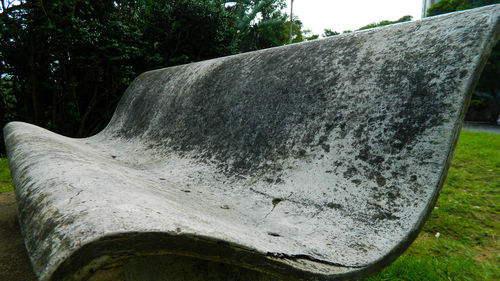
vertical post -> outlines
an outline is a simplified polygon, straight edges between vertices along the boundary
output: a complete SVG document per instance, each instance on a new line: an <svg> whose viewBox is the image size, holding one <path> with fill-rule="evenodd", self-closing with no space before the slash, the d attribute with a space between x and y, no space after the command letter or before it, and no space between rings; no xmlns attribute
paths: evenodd
<svg viewBox="0 0 500 281"><path fill-rule="evenodd" d="M292 43L293 39L292 29L293 19L293 4L294 0L291 0L290 18L289 29L289 43Z"/></svg>

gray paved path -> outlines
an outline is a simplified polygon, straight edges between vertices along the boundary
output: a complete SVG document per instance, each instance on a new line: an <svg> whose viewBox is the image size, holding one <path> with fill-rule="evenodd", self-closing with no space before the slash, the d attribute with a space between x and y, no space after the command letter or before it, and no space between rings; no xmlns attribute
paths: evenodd
<svg viewBox="0 0 500 281"><path fill-rule="evenodd" d="M500 135L500 126L492 124L479 123L469 122L465 122L463 126L463 130L477 132L485 132Z"/></svg>

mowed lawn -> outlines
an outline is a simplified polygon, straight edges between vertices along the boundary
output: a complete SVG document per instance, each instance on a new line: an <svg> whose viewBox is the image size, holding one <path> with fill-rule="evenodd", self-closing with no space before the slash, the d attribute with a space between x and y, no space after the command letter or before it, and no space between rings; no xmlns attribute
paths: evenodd
<svg viewBox="0 0 500 281"><path fill-rule="evenodd" d="M419 236L406 252L391 265L378 274L364 280L500 280L500 246L498 240L500 228L500 135L462 131L447 178L436 206L434 210ZM0 158L0 193L13 190L6 158Z"/></svg>

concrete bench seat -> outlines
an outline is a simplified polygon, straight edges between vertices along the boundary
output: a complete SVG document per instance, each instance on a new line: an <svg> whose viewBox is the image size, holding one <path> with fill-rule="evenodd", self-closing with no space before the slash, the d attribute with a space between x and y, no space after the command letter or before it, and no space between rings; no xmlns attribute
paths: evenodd
<svg viewBox="0 0 500 281"><path fill-rule="evenodd" d="M414 240L434 206L446 174L470 95L492 47L500 36L500 4L487 7L313 41L146 72L134 80L123 96L109 125L100 134L84 139L67 138L27 123L11 122L3 130L18 203L20 224L34 269L40 280L324 280L355 279L377 271L394 261Z"/></svg>

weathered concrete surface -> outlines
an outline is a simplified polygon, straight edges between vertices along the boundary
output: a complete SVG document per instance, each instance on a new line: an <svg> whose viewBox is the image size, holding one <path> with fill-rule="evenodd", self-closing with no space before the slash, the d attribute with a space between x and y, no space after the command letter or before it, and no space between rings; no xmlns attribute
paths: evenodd
<svg viewBox="0 0 500 281"><path fill-rule="evenodd" d="M500 5L304 43L147 72L139 76L127 90L107 128L96 136L84 139L70 139L28 124L11 122L4 130L25 242L36 272L41 280L82 280L92 275L95 280L114 279L137 280L142 274L129 268L145 268L143 273L162 278L169 274L176 278L211 279L205 272L228 273L225 278L270 279L274 278L328 280L359 277L378 270L398 257L415 238L437 199L460 128L469 96L490 50L500 34ZM182 268L190 268L188 277Z"/></svg>

